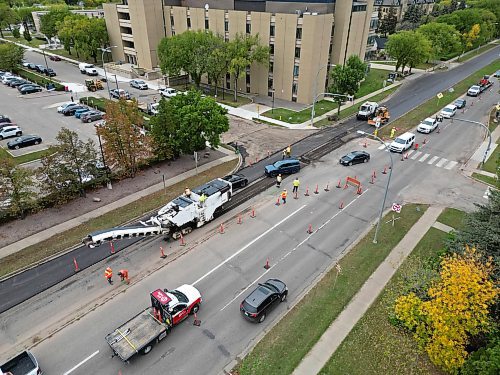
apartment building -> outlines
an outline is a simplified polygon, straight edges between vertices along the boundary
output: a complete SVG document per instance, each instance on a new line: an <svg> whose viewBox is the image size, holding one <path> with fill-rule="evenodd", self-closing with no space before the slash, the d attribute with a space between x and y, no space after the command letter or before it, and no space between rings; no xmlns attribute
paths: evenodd
<svg viewBox="0 0 500 375"><path fill-rule="evenodd" d="M312 102L316 84L318 93L325 91L329 69L332 64L343 64L349 56L355 54L364 59L373 11L373 1L333 0L188 0L123 0L122 4L112 3L103 4L106 22L111 44L118 47L112 49L113 59L127 62L148 70L158 69L157 47L161 39L190 30L209 30L230 41L237 33L258 34L262 45L269 45L271 53L269 65L256 64L250 67L237 84L239 92L273 96L279 99L308 104ZM230 90L233 84L228 74L225 85Z"/></svg>
<svg viewBox="0 0 500 375"><path fill-rule="evenodd" d="M382 16L384 16L388 13L390 9L394 9L395 11L398 22L402 21L403 17L409 6L413 5L419 7L426 15L431 13L435 4L436 0L375 0L375 5L374 9L377 13L380 11Z"/></svg>

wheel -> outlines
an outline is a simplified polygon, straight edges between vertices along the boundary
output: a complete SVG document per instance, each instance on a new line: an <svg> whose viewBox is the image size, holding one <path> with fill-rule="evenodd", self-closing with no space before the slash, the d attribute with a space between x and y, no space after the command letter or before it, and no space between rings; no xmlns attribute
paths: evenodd
<svg viewBox="0 0 500 375"><path fill-rule="evenodd" d="M3 136L0 136L0 140L3 140ZM17 136L18 136L17 132L16 135Z"/></svg>
<svg viewBox="0 0 500 375"><path fill-rule="evenodd" d="M144 348L141 350L141 354L144 355L146 355L150 353L153 347L153 344L150 344L148 345Z"/></svg>
<svg viewBox="0 0 500 375"><path fill-rule="evenodd" d="M17 150L21 147L18 145L16 145L15 148Z"/></svg>
<svg viewBox="0 0 500 375"><path fill-rule="evenodd" d="M87 123L91 123L93 121L89 118L87 121Z"/></svg>
<svg viewBox="0 0 500 375"><path fill-rule="evenodd" d="M190 314L194 314L198 312L199 310L199 305L197 304L194 306L193 307L190 312Z"/></svg>
<svg viewBox="0 0 500 375"><path fill-rule="evenodd" d="M366 163L370 160L367 158L366 158L362 161L365 163Z"/></svg>
<svg viewBox="0 0 500 375"><path fill-rule="evenodd" d="M246 186L247 185L247 181L244 180L244 182L243 180L240 186L242 188Z"/></svg>
<svg viewBox="0 0 500 375"><path fill-rule="evenodd" d="M352 166L353 164L354 163L350 162L349 161L348 166Z"/></svg>
<svg viewBox="0 0 500 375"><path fill-rule="evenodd" d="M37 140L33 143L36 145L40 144L39 143L39 141Z"/></svg>
<svg viewBox="0 0 500 375"><path fill-rule="evenodd" d="M285 293L281 296L280 301L283 302L285 301L287 297L287 293Z"/></svg>
<svg viewBox="0 0 500 375"><path fill-rule="evenodd" d="M266 317L266 313L264 311L260 317L258 321L258 323L260 323L264 322L264 321Z"/></svg>
<svg viewBox="0 0 500 375"><path fill-rule="evenodd" d="M18 132L17 131L16 136L21 136L22 134L22 132ZM2 139L4 138L0 136L0 139Z"/></svg>

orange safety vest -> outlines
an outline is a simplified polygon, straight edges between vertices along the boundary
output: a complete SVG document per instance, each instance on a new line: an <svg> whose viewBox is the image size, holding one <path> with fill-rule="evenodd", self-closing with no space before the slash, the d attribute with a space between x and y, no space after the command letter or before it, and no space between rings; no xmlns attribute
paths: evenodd
<svg viewBox="0 0 500 375"><path fill-rule="evenodd" d="M286 198L287 196L287 192L283 191L281 194L281 198L287 199Z"/></svg>
<svg viewBox="0 0 500 375"><path fill-rule="evenodd" d="M108 279L112 278L112 274L113 275L111 268L110 270L106 269L104 275L106 279Z"/></svg>
<svg viewBox="0 0 500 375"><path fill-rule="evenodd" d="M120 270L119 273L121 273L122 277L126 280L128 280L128 270Z"/></svg>

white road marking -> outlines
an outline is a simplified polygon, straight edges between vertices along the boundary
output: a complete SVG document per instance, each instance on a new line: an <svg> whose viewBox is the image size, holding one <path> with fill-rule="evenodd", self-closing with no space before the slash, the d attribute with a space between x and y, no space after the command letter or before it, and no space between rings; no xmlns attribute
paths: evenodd
<svg viewBox="0 0 500 375"><path fill-rule="evenodd" d="M440 168L441 167L447 162L448 162L448 159L443 158L438 162L437 162L435 166Z"/></svg>
<svg viewBox="0 0 500 375"><path fill-rule="evenodd" d="M385 144L378 147L378 150L381 150L386 149L386 144L388 147L389 143L385 143Z"/></svg>
<svg viewBox="0 0 500 375"><path fill-rule="evenodd" d="M69 370L62 375L67 375L74 371L75 370L89 360L95 356L99 353L99 350L98 350L86 358Z"/></svg>
<svg viewBox="0 0 500 375"><path fill-rule="evenodd" d="M408 158L411 154L412 156L412 154L415 150L413 148L411 151L410 149L407 153Z"/></svg>
<svg viewBox="0 0 500 375"><path fill-rule="evenodd" d="M439 157L437 156L435 156L431 158L427 163L428 165L429 163L429 165L434 163L438 158L439 160Z"/></svg>
<svg viewBox="0 0 500 375"><path fill-rule="evenodd" d="M280 258L277 262L272 265L256 279L230 301L226 305L219 310L222 311L232 303L260 279L265 275L278 264L286 258L295 251L307 241L315 234L329 223L336 217L344 210L346 209L370 189L366 189L362 195L359 195L345 206L343 210L340 210L334 215L319 227L307 236L298 244L291 250ZM304 206L300 208L301 210Z"/></svg>
<svg viewBox="0 0 500 375"><path fill-rule="evenodd" d="M448 170L450 170L455 167L458 163L457 161L450 161L444 168Z"/></svg>
<svg viewBox="0 0 500 375"><path fill-rule="evenodd" d="M422 154L422 152L420 151L416 151L414 155L412 155L411 159L414 160Z"/></svg>
<svg viewBox="0 0 500 375"><path fill-rule="evenodd" d="M420 158L419 161L420 162L422 162L426 160L430 155L431 154L426 154Z"/></svg>
<svg viewBox="0 0 500 375"><path fill-rule="evenodd" d="M222 266L241 253L270 232L287 220L303 209L307 205L304 205L299 208L287 216L270 228L244 246L239 250L231 256L226 259L218 265L194 282L190 285L195 285L210 275Z"/></svg>

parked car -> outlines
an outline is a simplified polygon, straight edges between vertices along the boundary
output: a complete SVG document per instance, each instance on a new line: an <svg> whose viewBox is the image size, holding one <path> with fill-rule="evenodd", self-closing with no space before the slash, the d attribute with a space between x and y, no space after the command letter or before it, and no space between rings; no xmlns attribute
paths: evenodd
<svg viewBox="0 0 500 375"><path fill-rule="evenodd" d="M32 84L28 84L18 87L19 92L23 95L42 91L42 87L38 85Z"/></svg>
<svg viewBox="0 0 500 375"><path fill-rule="evenodd" d="M448 105L442 109L440 114L445 118L450 118L454 116L457 110L457 108L454 104L450 104Z"/></svg>
<svg viewBox="0 0 500 375"><path fill-rule="evenodd" d="M94 121L101 120L103 117L103 113L98 111L90 111L90 112L83 114L80 118L82 122L85 122L90 123Z"/></svg>
<svg viewBox="0 0 500 375"><path fill-rule="evenodd" d="M56 76L57 75L55 71L51 68L47 68L44 70L44 74L50 77Z"/></svg>
<svg viewBox="0 0 500 375"><path fill-rule="evenodd" d="M59 56L55 55L50 55L49 59L52 61L61 61L61 58Z"/></svg>
<svg viewBox="0 0 500 375"><path fill-rule="evenodd" d="M466 100L461 98L457 99L456 99L453 104L459 109L464 108L466 105Z"/></svg>
<svg viewBox="0 0 500 375"><path fill-rule="evenodd" d="M0 130L0 140L10 137L18 136L18 137L22 135L22 131L18 126L12 125L10 126L6 126L1 129Z"/></svg>
<svg viewBox="0 0 500 375"><path fill-rule="evenodd" d="M30 70L37 70L36 65L37 64L32 63L28 63L27 66Z"/></svg>
<svg viewBox="0 0 500 375"><path fill-rule="evenodd" d="M148 86L146 82L142 80L131 80L130 82L130 86L141 90L146 89L148 89Z"/></svg>
<svg viewBox="0 0 500 375"><path fill-rule="evenodd" d="M223 179L232 183L232 187L234 191L235 190L245 187L248 183L248 179L244 176L240 174L234 174L223 177Z"/></svg>
<svg viewBox="0 0 500 375"><path fill-rule="evenodd" d="M35 70L38 71L38 72L43 74L43 73L46 68L44 65L38 64L36 65L35 66Z"/></svg>
<svg viewBox="0 0 500 375"><path fill-rule="evenodd" d="M71 102L67 102L58 107L57 108L58 113L62 113L63 110L69 106L73 106L80 105L77 103Z"/></svg>
<svg viewBox="0 0 500 375"><path fill-rule="evenodd" d="M91 111L93 111L92 109L88 107L83 107L85 108L82 108L75 110L74 115L77 118L81 118L82 115Z"/></svg>
<svg viewBox="0 0 500 375"><path fill-rule="evenodd" d="M410 132L405 132L405 133L397 137L396 138L389 146L389 150L392 152L397 152L402 153L407 150L411 148L414 145L415 141L415 134Z"/></svg>
<svg viewBox="0 0 500 375"><path fill-rule="evenodd" d="M63 109L61 113L66 116L72 116L74 115L76 110L87 109L87 107L82 105L76 105L72 106L69 106L64 109Z"/></svg>
<svg viewBox="0 0 500 375"><path fill-rule="evenodd" d="M126 91L122 89L113 89L111 90L110 91L110 95L114 98L118 99L122 98L129 99L131 98L130 94Z"/></svg>
<svg viewBox="0 0 500 375"><path fill-rule="evenodd" d="M31 83L31 82L24 79L20 79L16 80L11 80L8 85L13 88L17 88L17 87L22 85Z"/></svg>
<svg viewBox="0 0 500 375"><path fill-rule="evenodd" d="M0 123L11 123L11 122L10 118L4 115L0 115Z"/></svg>
<svg viewBox="0 0 500 375"><path fill-rule="evenodd" d="M291 174L296 173L300 171L300 164L299 160L295 159L286 159L280 160L273 164L265 166L265 174L271 177L275 177L279 174Z"/></svg>
<svg viewBox="0 0 500 375"><path fill-rule="evenodd" d="M177 90L176 90L172 88L165 88L163 89L159 89L159 93L164 97L166 98L170 98L175 96L178 94Z"/></svg>
<svg viewBox="0 0 500 375"><path fill-rule="evenodd" d="M21 79L20 77L11 75L4 75L4 77L2 79L2 83L6 85L12 80L16 80Z"/></svg>
<svg viewBox="0 0 500 375"><path fill-rule="evenodd" d="M437 119L433 118L427 118L421 122L417 127L417 131L421 133L430 133L435 130L438 126L438 122Z"/></svg>
<svg viewBox="0 0 500 375"><path fill-rule="evenodd" d="M354 164L365 163L369 162L370 158L370 154L364 151L353 151L345 155L340 158L339 163L343 165L350 166Z"/></svg>
<svg viewBox="0 0 500 375"><path fill-rule="evenodd" d="M500 70L497 70L494 74L493 76L497 78L500 78Z"/></svg>
<svg viewBox="0 0 500 375"><path fill-rule="evenodd" d="M285 301L287 297L288 291L286 284L278 279L270 279L263 283L259 283L256 289L249 294L240 304L240 310L243 316L247 319L254 322L262 323L265 319L268 313L278 304Z"/></svg>
<svg viewBox="0 0 500 375"><path fill-rule="evenodd" d="M17 149L28 146L33 145L37 145L42 142L42 138L40 136L34 135L25 135L17 138L7 143L7 147L10 149Z"/></svg>

